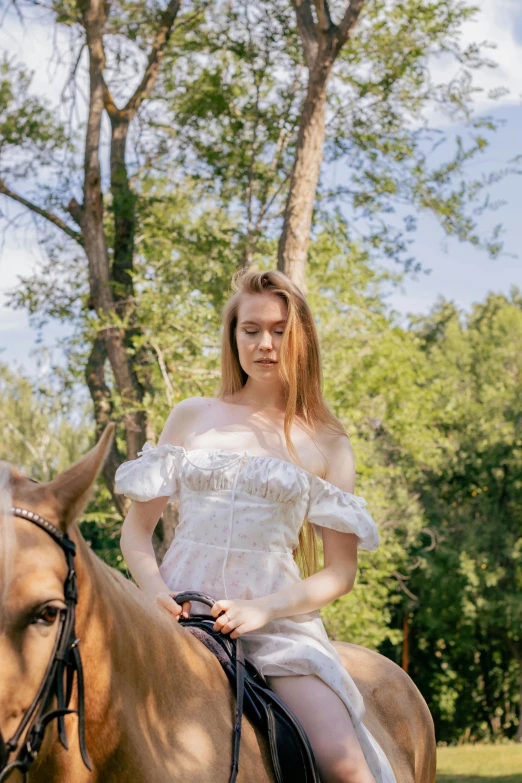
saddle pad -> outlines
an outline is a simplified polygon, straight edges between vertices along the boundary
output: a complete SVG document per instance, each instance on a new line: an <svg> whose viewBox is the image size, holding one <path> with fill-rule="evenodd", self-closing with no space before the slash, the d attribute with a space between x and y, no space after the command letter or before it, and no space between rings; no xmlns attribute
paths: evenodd
<svg viewBox="0 0 522 783"><path fill-rule="evenodd" d="M274 692L252 662L245 659L244 711L254 724L267 736L275 775L277 783L321 783L311 746L304 730L297 718L289 708ZM235 688L237 683L236 658L236 640L213 630L215 620L207 615L193 615L188 618L180 618L180 622L214 654L222 666L231 684Z"/></svg>

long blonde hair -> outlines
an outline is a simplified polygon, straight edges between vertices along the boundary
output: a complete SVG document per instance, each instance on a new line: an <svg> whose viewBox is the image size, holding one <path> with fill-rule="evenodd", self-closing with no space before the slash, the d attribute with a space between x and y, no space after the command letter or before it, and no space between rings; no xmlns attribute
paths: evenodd
<svg viewBox="0 0 522 783"><path fill-rule="evenodd" d="M284 424L285 441L289 452L299 466L303 467L291 438L291 431L295 416L299 417L313 436L318 424L333 433L347 435L342 423L329 409L322 395L322 373L319 340L310 308L302 292L286 275L279 271L249 272L238 271L232 279L232 293L223 310L222 319L221 384L217 397L224 399L239 392L246 383L248 376L240 365L236 336L236 332L239 304L243 295L269 292L282 298L287 305L287 320L281 344L280 375L286 401ZM294 557L305 577L317 572L318 563L317 540L310 522L305 520L301 528Z"/></svg>

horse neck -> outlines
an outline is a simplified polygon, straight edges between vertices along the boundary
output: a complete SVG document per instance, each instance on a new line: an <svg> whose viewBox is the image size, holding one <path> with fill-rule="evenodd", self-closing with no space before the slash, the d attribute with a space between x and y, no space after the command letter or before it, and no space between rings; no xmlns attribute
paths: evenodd
<svg viewBox="0 0 522 783"><path fill-rule="evenodd" d="M140 591L135 585L97 559L78 532L74 537L77 542L78 558L78 590L77 629L85 672L86 727L89 736L89 726L103 726L104 747L116 746L125 732L127 722L142 723L144 727L153 723L167 725L183 725L183 716L196 699L211 709L216 700L227 695L228 685L219 664L197 640L187 633Z"/></svg>

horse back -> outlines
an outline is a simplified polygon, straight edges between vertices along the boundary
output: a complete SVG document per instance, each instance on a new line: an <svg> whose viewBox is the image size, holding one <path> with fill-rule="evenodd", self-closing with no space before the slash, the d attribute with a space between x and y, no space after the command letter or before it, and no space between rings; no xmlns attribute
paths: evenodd
<svg viewBox="0 0 522 783"><path fill-rule="evenodd" d="M345 667L363 696L366 709L363 722L382 748L389 760L397 780L401 783L434 783L436 775L436 744L433 720L425 700L409 675L392 661L376 652L354 644L339 642L333 642Z"/></svg>

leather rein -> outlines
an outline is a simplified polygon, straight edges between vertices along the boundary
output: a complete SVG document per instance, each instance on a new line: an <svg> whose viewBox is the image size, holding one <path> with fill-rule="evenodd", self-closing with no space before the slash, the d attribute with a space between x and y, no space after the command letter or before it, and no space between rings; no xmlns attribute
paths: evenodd
<svg viewBox="0 0 522 783"><path fill-rule="evenodd" d="M83 670L79 648L80 639L76 638L75 628L76 606L78 598L76 572L74 566L76 546L67 534L39 515L26 509L16 507L10 509L11 515L30 521L49 534L62 549L66 559L68 571L64 584L64 595L66 607L60 611L59 628L51 657L42 681L32 702L21 721L15 733L9 740L5 741L0 730L0 783L4 782L15 769L24 775L24 782L31 766L37 757L43 742L46 726L57 718L59 739L64 748L68 746L64 715L78 713L79 747L84 764L92 772L93 767L86 748L85 737L84 686ZM75 673L77 677L78 710L69 709ZM56 697L56 709L45 711L51 697ZM18 753L12 762L8 764L10 755L18 749ZM25 730L25 739L20 742Z"/></svg>
<svg viewBox="0 0 522 783"><path fill-rule="evenodd" d="M241 639L238 636L235 640L229 639L229 643L234 647L234 660L236 671L236 702L235 723L233 729L233 742L231 771L229 783L235 783L238 775L241 737L245 683L245 658ZM175 599L180 605L187 601L197 601L213 608L215 601L211 596L195 591L187 590L176 594ZM208 621L212 627L216 619L205 615L197 615L196 625L202 621L203 625ZM193 620L180 617L181 624L187 624L189 632ZM225 638L230 634L224 634Z"/></svg>

